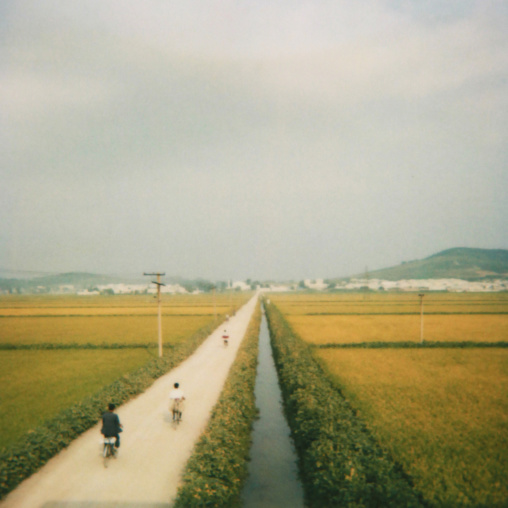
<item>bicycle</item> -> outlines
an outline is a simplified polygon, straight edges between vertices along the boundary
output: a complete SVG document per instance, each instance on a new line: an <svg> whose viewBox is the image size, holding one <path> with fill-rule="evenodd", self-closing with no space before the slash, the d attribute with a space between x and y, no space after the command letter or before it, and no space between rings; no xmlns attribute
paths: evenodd
<svg viewBox="0 0 508 508"><path fill-rule="evenodd" d="M183 405L181 399L174 399L173 405L172 408L173 422L177 425L181 422Z"/></svg>
<svg viewBox="0 0 508 508"><path fill-rule="evenodd" d="M228 344L228 342L229 336L226 331L225 331L222 337L224 341L224 346L227 346Z"/></svg>
<svg viewBox="0 0 508 508"><path fill-rule="evenodd" d="M104 467L107 468L108 466L108 460L111 458L116 458L116 450L115 446L116 438L114 437L104 437L103 458Z"/></svg>

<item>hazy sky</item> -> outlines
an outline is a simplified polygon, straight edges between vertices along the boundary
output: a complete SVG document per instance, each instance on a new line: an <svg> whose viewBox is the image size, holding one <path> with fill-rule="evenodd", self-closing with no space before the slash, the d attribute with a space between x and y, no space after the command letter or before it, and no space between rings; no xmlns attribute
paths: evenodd
<svg viewBox="0 0 508 508"><path fill-rule="evenodd" d="M508 2L484 0L243 0L79 0L3 0L0 4L0 120L1 124L0 269L58 272L135 273L158 270L184 277L294 279L343 276L422 258L449 247L508 248Z"/></svg>

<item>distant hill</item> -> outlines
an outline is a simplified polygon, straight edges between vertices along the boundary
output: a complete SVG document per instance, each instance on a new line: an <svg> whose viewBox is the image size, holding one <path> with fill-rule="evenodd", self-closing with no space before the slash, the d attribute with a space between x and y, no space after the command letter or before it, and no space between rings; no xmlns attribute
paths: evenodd
<svg viewBox="0 0 508 508"><path fill-rule="evenodd" d="M508 278L508 250L502 249L451 248L435 254L421 260L405 262L397 266L369 272L369 278L374 278L393 281L407 279L430 279L453 278L471 281L500 278ZM365 278L365 273L355 276L359 278Z"/></svg>
<svg viewBox="0 0 508 508"><path fill-rule="evenodd" d="M104 275L81 272L73 272L30 277L30 272L21 272L23 278L2 278L2 272L7 273L7 270L0 270L0 292L28 293L49 292L59 291L65 286L73 286L74 290L93 289L101 285L125 283L126 284L145 284L149 286L154 277L148 277L141 274L137 276ZM213 283L203 279L195 279L191 280L179 277L169 277L163 276L162 281L166 284L179 284L189 291L193 291L197 289L204 291L210 291L214 286L220 289L225 287L227 283Z"/></svg>
<svg viewBox="0 0 508 508"><path fill-rule="evenodd" d="M13 291L33 292L40 288L44 288L50 291L63 286L71 285L78 289L88 289L101 284L116 283L121 282L120 279L110 276L79 272L66 273L49 275L37 276L30 278L26 276L23 278L0 278L0 289L6 291Z"/></svg>

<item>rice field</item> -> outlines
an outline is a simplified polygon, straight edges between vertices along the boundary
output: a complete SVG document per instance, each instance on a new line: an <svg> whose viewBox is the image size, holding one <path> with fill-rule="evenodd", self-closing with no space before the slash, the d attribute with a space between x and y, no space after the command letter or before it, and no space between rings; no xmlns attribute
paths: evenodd
<svg viewBox="0 0 508 508"><path fill-rule="evenodd" d="M156 315L148 316L124 315L126 316L97 314L88 316L40 316L6 317L0 318L0 344L28 345L55 344L59 345L68 344L83 344L106 345L116 344L131 345L139 344L156 346L158 339L158 324ZM207 324L214 321L213 315L184 316L164 315L162 321L163 344L174 344L178 343Z"/></svg>
<svg viewBox="0 0 508 508"><path fill-rule="evenodd" d="M333 315L322 316L294 315L286 316L294 331L304 340L314 345L331 344L345 344L369 342L403 342L407 341L420 342L420 316L366 314L355 316ZM469 341L476 342L496 342L508 340L508 315L462 315L452 314L448 315L424 315L424 341L455 342Z"/></svg>
<svg viewBox="0 0 508 508"><path fill-rule="evenodd" d="M152 296L125 295L111 296L20 296L0 296L0 345L78 344L109 345L113 344L134 345L155 345L158 339L157 303ZM211 294L191 295L163 296L161 307L163 340L164 344L177 344L204 326L215 321L222 321L224 317L245 301L247 297L243 294L219 294L214 298Z"/></svg>
<svg viewBox="0 0 508 508"><path fill-rule="evenodd" d="M348 350L326 349L315 350L315 354L322 360L331 377L360 411L376 437L413 478L417 489L432 503L445 506L463 504L492 506L501 505L508 500L508 370L508 349L463 350L363 349Z"/></svg>
<svg viewBox="0 0 508 508"><path fill-rule="evenodd" d="M30 350L0 351L0 384L1 388L0 405L0 448L11 443L44 421L88 395L97 391L103 386L112 383L115 379L144 365L156 353L143 349L127 349L125 350L58 350L52 351Z"/></svg>
<svg viewBox="0 0 508 508"><path fill-rule="evenodd" d="M273 295L272 300L284 314L295 332L304 340L314 345L333 344L347 344L367 342L419 342L421 334L420 300L417 293L391 294L353 294L315 294ZM499 342L508 340L508 295L504 293L467 294L440 293L424 295L423 337L425 341L450 342Z"/></svg>
<svg viewBox="0 0 508 508"><path fill-rule="evenodd" d="M286 315L325 315L404 314L420 314L420 299L417 293L386 293L349 294L342 293L330 294L282 294L271 297L281 311ZM508 314L508 293L492 293L478 294L463 293L459 294L451 293L427 293L424 298L424 314Z"/></svg>

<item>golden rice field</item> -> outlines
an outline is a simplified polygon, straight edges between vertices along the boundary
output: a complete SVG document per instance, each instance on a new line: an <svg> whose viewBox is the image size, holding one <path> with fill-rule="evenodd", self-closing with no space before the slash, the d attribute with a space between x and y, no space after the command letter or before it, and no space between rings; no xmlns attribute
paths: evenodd
<svg viewBox="0 0 508 508"><path fill-rule="evenodd" d="M8 344L23 345L49 343L54 344L91 344L98 345L123 344L127 345L134 344L156 345L158 340L158 327L157 316L116 315L110 316L99 314L88 316L62 316L40 317L29 316L0 318L0 344ZM164 344L176 344L214 320L213 315L181 316L163 315L162 320L162 335Z"/></svg>
<svg viewBox="0 0 508 508"><path fill-rule="evenodd" d="M59 344L92 344L96 345L125 344L144 344L149 345L158 341L157 304L153 297L133 295L105 296L49 296L0 296L0 344L35 345L44 343ZM164 344L176 344L216 319L220 321L246 300L247 296L243 294L220 294L214 297L210 294L196 295L162 296L162 327Z"/></svg>
<svg viewBox="0 0 508 508"><path fill-rule="evenodd" d="M415 480L415 486L433 503L444 506L468 505L477 506L504 506L508 501L508 377L508 349L418 349L325 349L315 350L315 354L323 361L331 376L362 414L380 443L391 451L393 456Z"/></svg>
<svg viewBox="0 0 508 508"><path fill-rule="evenodd" d="M132 306L126 307L109 307L98 306L94 307L90 306L84 307L48 307L44 306L38 307L14 307L0 308L0 317L19 317L38 316L42 317L63 316L96 316L100 315L121 316L127 316L131 315L140 316L152 316L157 315L158 311L157 306L151 305L152 306L136 307ZM211 306L171 306L165 305L160 308L163 315L214 315L214 308ZM218 314L227 314L230 310L229 306L216 306L215 312Z"/></svg>
<svg viewBox="0 0 508 508"><path fill-rule="evenodd" d="M339 343L390 342L420 341L420 315L409 316L403 315L372 315L345 316L341 315L313 316L290 315L286 316L294 331L305 341L315 345ZM466 341L481 342L495 342L508 340L508 315L430 315L424 316L424 340L429 341L458 342Z"/></svg>
<svg viewBox="0 0 508 508"><path fill-rule="evenodd" d="M6 309L25 308L31 309L42 308L85 308L100 309L104 308L119 309L142 307L157 311L157 299L152 295L125 295L103 296L55 295L45 294L43 295L0 295L0 310ZM217 307L221 306L227 308L240 305L245 302L247 293L237 292L222 292L215 295L208 293L195 294L161 295L161 304L163 309L170 310L176 308L183 308L187 310L202 307L206 307L213 313L214 301Z"/></svg>
<svg viewBox="0 0 508 508"><path fill-rule="evenodd" d="M420 301L417 293L406 293L342 294L289 294L273 295L272 300L286 317L295 332L304 340L315 345L338 343L393 342L420 341L421 326ZM508 294L502 293L468 294L439 293L424 295L423 337L427 341L460 342L464 341L483 342L496 342L508 340Z"/></svg>
<svg viewBox="0 0 508 508"><path fill-rule="evenodd" d="M380 291L363 293L359 292L315 293L304 292L296 293L272 293L269 298L275 302L281 308L285 305L303 305L344 304L389 303L397 304L402 303L419 302L418 292L384 292ZM490 292L476 293L423 292L425 295L425 302L429 302L447 304L454 303L464 305L471 305L487 303L508 303L508 294Z"/></svg>
<svg viewBox="0 0 508 508"><path fill-rule="evenodd" d="M420 314L420 304L417 298L412 298L412 301L388 302L379 301L351 302L321 303L289 304L279 305L279 308L289 315L293 314L298 315L318 315L337 314L341 315L368 314ZM435 302L427 300L424 303L424 314L498 314L503 313L508 314L508 303L504 302L468 302L464 303L442 302Z"/></svg>
<svg viewBox="0 0 508 508"><path fill-rule="evenodd" d="M111 383L120 376L130 372L143 365L152 357L153 353L144 349L128 349L124 350L55 350L51 351L31 350L0 351L0 448L15 441L28 431L72 404L97 391L103 386Z"/></svg>

